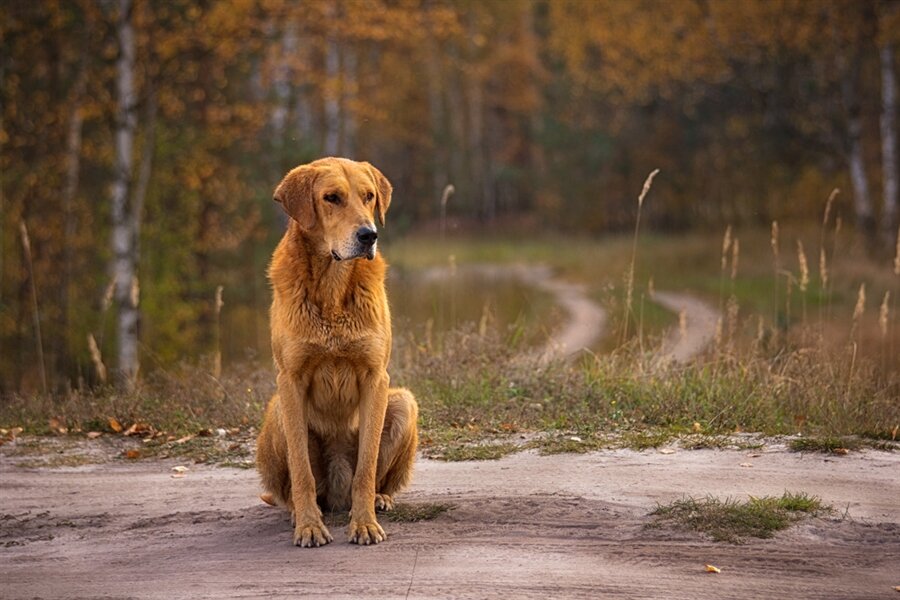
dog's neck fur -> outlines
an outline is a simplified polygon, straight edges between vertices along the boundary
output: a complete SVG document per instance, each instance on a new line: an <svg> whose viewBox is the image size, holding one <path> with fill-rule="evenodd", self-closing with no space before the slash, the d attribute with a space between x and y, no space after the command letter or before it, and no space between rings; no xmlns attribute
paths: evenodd
<svg viewBox="0 0 900 600"><path fill-rule="evenodd" d="M285 235L276 251L276 255L281 255L280 260L273 260L270 276L276 293L293 295L297 300L315 305L323 316L340 314L350 304L355 289L367 285L383 285L385 264L379 253L372 261L361 258L349 260L336 261L324 246L323 241L314 234L303 231L297 222L292 219ZM289 273L304 273L302 277L292 279ZM275 269L285 272L283 277Z"/></svg>

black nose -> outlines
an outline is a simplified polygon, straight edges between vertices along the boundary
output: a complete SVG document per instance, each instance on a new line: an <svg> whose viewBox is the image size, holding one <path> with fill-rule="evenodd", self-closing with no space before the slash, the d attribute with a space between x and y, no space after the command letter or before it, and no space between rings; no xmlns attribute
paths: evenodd
<svg viewBox="0 0 900 600"><path fill-rule="evenodd" d="M373 229L367 226L363 226L358 230L356 235L358 242L366 246L370 246L374 245L377 239L377 232Z"/></svg>

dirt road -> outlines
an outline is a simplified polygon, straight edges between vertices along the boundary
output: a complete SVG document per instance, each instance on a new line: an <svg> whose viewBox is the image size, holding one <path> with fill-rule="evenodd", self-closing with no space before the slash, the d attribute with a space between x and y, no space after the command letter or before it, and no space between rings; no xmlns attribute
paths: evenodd
<svg viewBox="0 0 900 600"><path fill-rule="evenodd" d="M455 267L432 267L423 271L421 275L424 279L445 279L462 270L490 279L507 278L512 277L551 295L567 316L559 327L540 348L535 350L535 355L546 360L577 356L583 349L592 347L606 334L608 319L606 310L586 293L584 286L555 277L550 267L538 264L474 264ZM675 327L667 336L658 354L662 359L686 362L704 351L714 337L719 313L704 302L688 294L672 292L657 291L651 299L669 310L683 316L685 328Z"/></svg>
<svg viewBox="0 0 900 600"><path fill-rule="evenodd" d="M900 455L873 451L838 457L792 454L775 447L751 458L746 451L679 450L671 454L617 450L584 455L539 456L528 452L486 463L419 461L412 489L399 499L406 505L450 503L455 507L431 521L384 524L391 538L380 546L363 548L346 544L341 526L331 527L337 542L320 549L293 548L287 515L260 502L255 471L191 465L184 478L172 478L173 461L113 462L76 468L24 470L0 452L0 596L4 598L254 598L258 597L391 598L897 598L900 568ZM710 542L694 533L647 527L654 504L688 495L780 495L785 489L817 495L850 517L809 520L769 540L754 540L741 545ZM705 574L706 562L722 568L720 575Z"/></svg>
<svg viewBox="0 0 900 600"><path fill-rule="evenodd" d="M718 311L701 300L689 294L683 293L656 291L651 300L679 316L680 325L669 332L659 351L659 356L664 360L671 360L677 362L688 362L705 350L714 339L717 325L720 315Z"/></svg>

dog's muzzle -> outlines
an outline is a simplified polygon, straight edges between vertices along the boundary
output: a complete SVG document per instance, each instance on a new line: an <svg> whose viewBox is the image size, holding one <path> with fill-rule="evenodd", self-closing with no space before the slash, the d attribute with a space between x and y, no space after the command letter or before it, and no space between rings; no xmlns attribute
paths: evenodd
<svg viewBox="0 0 900 600"><path fill-rule="evenodd" d="M347 260L364 257L369 260L373 260L376 254L377 242L377 232L373 226L365 225L357 230L350 242L338 250L332 249L331 254L332 258L336 261Z"/></svg>
<svg viewBox="0 0 900 600"><path fill-rule="evenodd" d="M376 250L377 236L377 232L374 227L364 226L357 230L356 235L357 243L362 255L366 257L369 260L375 259L374 258Z"/></svg>

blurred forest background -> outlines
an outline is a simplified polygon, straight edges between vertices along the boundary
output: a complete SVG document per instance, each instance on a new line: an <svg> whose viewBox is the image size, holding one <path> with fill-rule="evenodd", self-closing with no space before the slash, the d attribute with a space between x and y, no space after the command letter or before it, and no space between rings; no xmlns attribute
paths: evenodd
<svg viewBox="0 0 900 600"><path fill-rule="evenodd" d="M439 235L440 196L448 183L457 190L446 208L453 232L592 235L634 228L635 198L648 171L661 168L666 184L656 184L645 223L659 232L769 226L772 220L819 223L827 193L841 187L845 218L855 224L873 255L893 255L898 226L896 58L900 39L900 3L880 0L666 0L320 0L165 0L8 0L0 4L0 393L61 390L98 381L98 356L114 371L118 357L127 373L142 370L209 355L222 335L236 336L231 348L267 347L265 311L270 299L264 271L284 223L270 192L287 169L322 155L340 155L373 162L393 181L395 193L387 237Z"/></svg>

